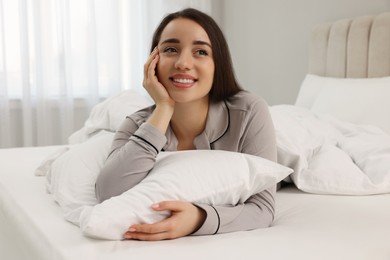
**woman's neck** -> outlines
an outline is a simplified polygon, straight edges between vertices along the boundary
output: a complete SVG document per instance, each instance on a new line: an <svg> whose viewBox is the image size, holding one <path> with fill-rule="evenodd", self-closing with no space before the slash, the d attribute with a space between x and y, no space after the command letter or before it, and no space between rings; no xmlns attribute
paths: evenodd
<svg viewBox="0 0 390 260"><path fill-rule="evenodd" d="M206 125L209 105L209 100L205 98L196 102L182 104L178 103L175 104L175 109L170 124L173 131L175 135L178 140L178 150L189 149L195 149L193 142L196 136L200 135L204 130Z"/></svg>

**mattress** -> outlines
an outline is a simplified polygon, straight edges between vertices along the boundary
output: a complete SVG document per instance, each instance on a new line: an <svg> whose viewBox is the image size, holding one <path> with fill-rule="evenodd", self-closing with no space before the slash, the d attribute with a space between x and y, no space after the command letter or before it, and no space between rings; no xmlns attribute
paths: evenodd
<svg viewBox="0 0 390 260"><path fill-rule="evenodd" d="M320 195L305 193L292 186L281 189L276 196L276 218L271 228L262 229L209 236L189 236L178 239L155 242L135 241L107 241L88 238L83 235L78 227L64 220L61 210L45 189L45 178L35 176L34 171L43 159L60 147L40 147L0 149L0 259L62 259L217 259L352 259L356 260L365 259L386 260L390 259L390 244L388 239L390 235L390 194L363 196L350 196Z"/></svg>

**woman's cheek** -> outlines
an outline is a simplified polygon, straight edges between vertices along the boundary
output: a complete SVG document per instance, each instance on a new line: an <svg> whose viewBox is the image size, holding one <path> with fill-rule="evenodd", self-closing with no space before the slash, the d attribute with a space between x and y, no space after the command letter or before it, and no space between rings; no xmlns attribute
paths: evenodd
<svg viewBox="0 0 390 260"><path fill-rule="evenodd" d="M167 77L163 77L166 76L168 72L167 73L167 68L166 63L164 58L160 56L160 59L158 63L157 62L156 70L156 74L159 80L160 81L165 79Z"/></svg>

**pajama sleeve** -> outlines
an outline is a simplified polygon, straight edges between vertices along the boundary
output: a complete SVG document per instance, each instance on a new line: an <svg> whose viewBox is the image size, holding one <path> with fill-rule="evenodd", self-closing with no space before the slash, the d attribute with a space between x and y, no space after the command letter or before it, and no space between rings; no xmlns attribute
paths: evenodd
<svg viewBox="0 0 390 260"><path fill-rule="evenodd" d="M117 196L133 187L146 177L148 173L153 167L155 163L156 157L159 152L166 143L166 137L154 127L147 122L143 123L139 126L132 118L127 117L114 136L111 151L96 181L96 193L99 203L114 196Z"/></svg>

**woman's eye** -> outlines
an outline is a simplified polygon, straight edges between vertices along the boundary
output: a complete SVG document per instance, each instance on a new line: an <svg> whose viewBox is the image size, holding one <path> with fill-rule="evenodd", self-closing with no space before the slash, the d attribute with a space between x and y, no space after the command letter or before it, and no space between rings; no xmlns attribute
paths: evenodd
<svg viewBox="0 0 390 260"><path fill-rule="evenodd" d="M207 56L208 55L207 51L203 50L197 50L196 52L197 54Z"/></svg>
<svg viewBox="0 0 390 260"><path fill-rule="evenodd" d="M173 52L177 52L175 48L171 47L168 47L164 49L164 52L168 52L169 53Z"/></svg>

